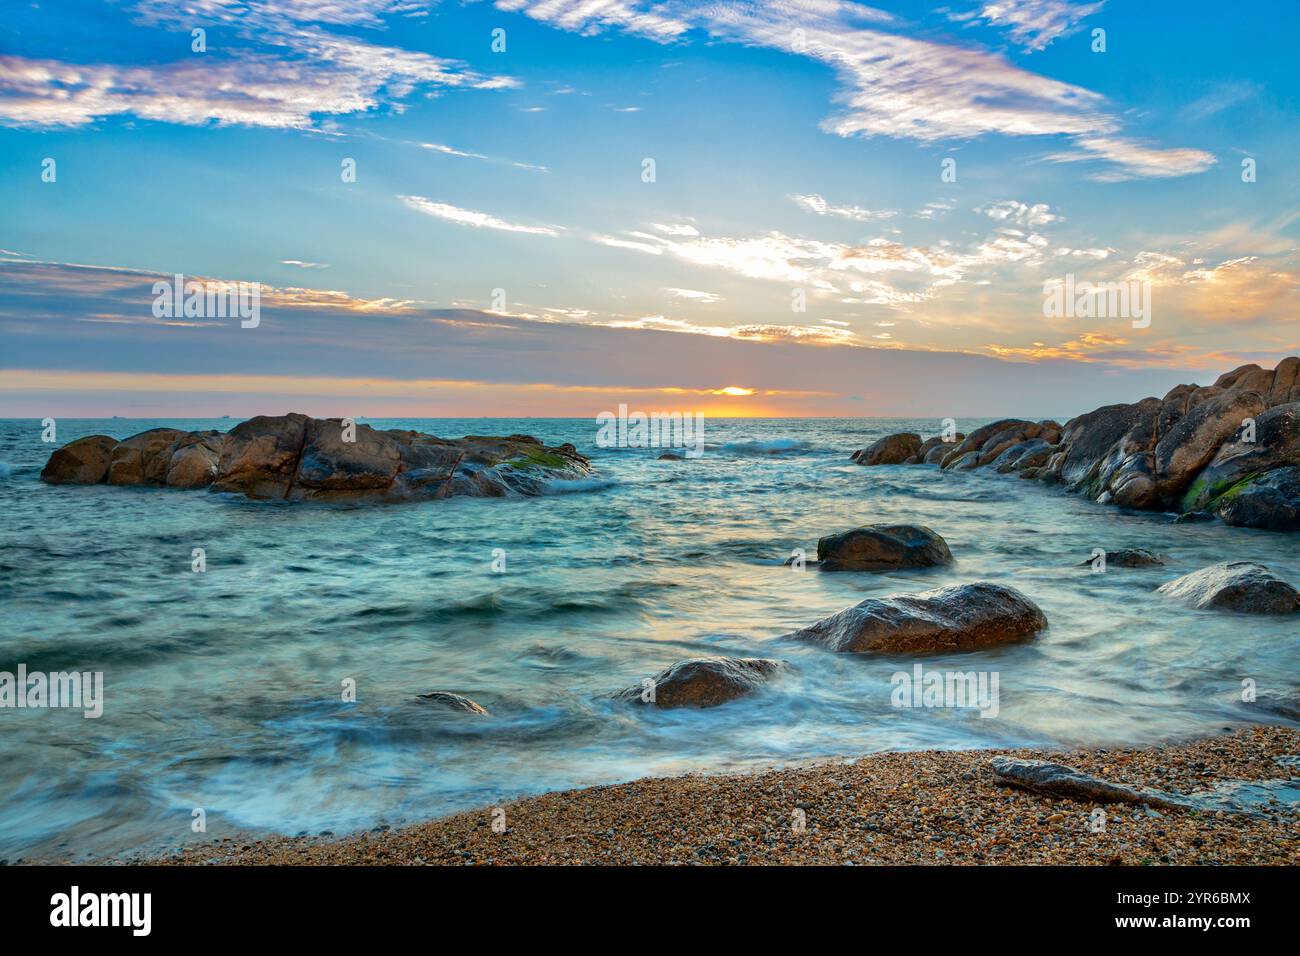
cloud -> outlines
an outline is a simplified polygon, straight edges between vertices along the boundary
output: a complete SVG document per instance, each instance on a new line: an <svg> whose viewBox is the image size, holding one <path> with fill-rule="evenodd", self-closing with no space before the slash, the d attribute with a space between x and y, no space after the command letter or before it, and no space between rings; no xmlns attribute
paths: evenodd
<svg viewBox="0 0 1300 956"><path fill-rule="evenodd" d="M985 4L978 13L951 16L956 20L983 19L993 26L1004 27L1013 41L1030 51L1041 51L1058 38L1073 32L1080 21L1098 11L1104 6L1105 0L1088 3L1079 3L1068 0L996 0Z"/></svg>
<svg viewBox="0 0 1300 956"><path fill-rule="evenodd" d="M324 269L329 267L328 264L306 261L295 259L282 259L281 264L293 266L304 269Z"/></svg>
<svg viewBox="0 0 1300 956"><path fill-rule="evenodd" d="M397 198L410 208L424 214L462 225L518 233L558 237L563 227L545 226L533 226L511 223L490 214L461 208L449 204L437 202L424 197L400 195Z"/></svg>
<svg viewBox="0 0 1300 956"><path fill-rule="evenodd" d="M1010 222L1028 228L1037 227L1062 220L1060 216L1051 213L1049 205L1041 203L1030 205L1014 200L1003 200L986 204L976 210L996 220Z"/></svg>
<svg viewBox="0 0 1300 956"><path fill-rule="evenodd" d="M841 110L823 122L823 129L842 137L884 136L930 143L989 135L1067 137L1077 146L1077 157L1116 163L1120 169L1095 177L1105 179L1174 176L1204 171L1216 161L1210 153L1190 148L1160 150L1124 139L1120 120L1107 111L1104 97L1094 91L1028 71L991 52L888 33L880 26L899 27L891 14L844 0L819 0L811 4L723 2L700 5L681 0L654 4L595 0L500 0L499 9L518 11L559 28L589 34L650 18L672 22L671 30L646 34L661 42L686 39L687 28L699 28L716 40L766 48L811 58L835 71L842 86L833 98ZM1060 35L1089 5L1074 5L1055 0L1020 1L985 5L1029 42Z"/></svg>
<svg viewBox="0 0 1300 956"><path fill-rule="evenodd" d="M823 216L834 216L864 222L870 222L891 218L897 214L897 210L871 210L855 206L841 206L830 204L820 194L796 195L789 197L807 211Z"/></svg>
<svg viewBox="0 0 1300 956"><path fill-rule="evenodd" d="M713 304L722 301L722 296L713 293L689 289L671 287L666 290L671 296L701 302L707 304Z"/></svg>

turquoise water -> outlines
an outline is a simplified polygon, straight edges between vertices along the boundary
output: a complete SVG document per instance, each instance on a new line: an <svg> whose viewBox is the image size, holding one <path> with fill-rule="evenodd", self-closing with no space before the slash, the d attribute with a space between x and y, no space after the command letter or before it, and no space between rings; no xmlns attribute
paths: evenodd
<svg viewBox="0 0 1300 956"><path fill-rule="evenodd" d="M900 748L1150 743L1268 718L1240 700L1242 679L1254 679L1260 692L1295 690L1300 653L1295 620L1191 611L1152 593L1163 580L1224 559L1255 559L1300 583L1296 536L1171 521L1170 516L1125 513L1011 476L848 464L850 452L893 430L939 431L939 422L898 420L709 420L706 455L697 461L656 461L658 451L598 449L590 420L376 420L446 436L525 432L551 443L571 441L595 462L593 477L536 500L453 500L391 507L269 503L198 492L42 485L36 477L49 452L36 421L0 421L0 670L104 672L105 714L89 721L77 710L0 710L0 858L105 856L251 832L315 833L400 824L535 792L695 770L733 769ZM924 662L927 668L998 672L1000 697L996 719L963 709L894 709L889 678L912 660L839 655L781 640L781 635L868 597L974 580L1017 586L1042 606L1052 625L1034 644ZM605 697L681 658L712 654L782 657L791 673L757 697L698 712L622 706ZM817 537L868 522L922 522L945 536L957 560L949 569L876 575L797 572L781 565L797 546L814 553ZM59 421L59 444L96 432L122 438L150 427L229 428L234 421ZM1167 555L1169 567L1093 572L1077 565L1098 548L1146 547ZM491 719L464 718L415 699L433 689L468 694L493 712ZM207 834L191 832L192 809L206 811ZM207 572L191 571L192 548L206 550ZM341 681L356 680L357 702L342 701ZM505 549L506 573L491 570L495 548Z"/></svg>

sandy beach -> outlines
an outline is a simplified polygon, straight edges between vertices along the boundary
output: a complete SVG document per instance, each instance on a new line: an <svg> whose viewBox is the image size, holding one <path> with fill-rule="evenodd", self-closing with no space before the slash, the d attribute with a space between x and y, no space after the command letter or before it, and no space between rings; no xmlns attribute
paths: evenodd
<svg viewBox="0 0 1300 956"><path fill-rule="evenodd" d="M1265 805L1253 813L1148 808L1144 805L1107 804L1104 829L1094 833L1097 804L1049 798L996 783L989 762L999 754L1064 763L1110 782L1180 794L1196 793L1225 782L1295 779L1296 769L1277 760L1300 752L1300 733L1291 728L1260 726L1177 745L1139 749L894 752L803 768L734 775L692 775L552 793L395 830L380 829L339 839L281 838L244 843L234 840L191 848L170 857L137 862L195 865L522 865L559 864L654 865L875 864L1294 865L1300 861L1300 832L1293 809Z"/></svg>

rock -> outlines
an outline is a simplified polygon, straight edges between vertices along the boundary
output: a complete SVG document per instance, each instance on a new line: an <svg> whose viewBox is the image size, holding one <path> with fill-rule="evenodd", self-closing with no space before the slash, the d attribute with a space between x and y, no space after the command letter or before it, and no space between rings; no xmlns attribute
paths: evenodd
<svg viewBox="0 0 1300 956"><path fill-rule="evenodd" d="M199 433L191 433L175 442L167 468L164 483L169 487L191 489L208 487L216 477L222 447L226 436L214 431Z"/></svg>
<svg viewBox="0 0 1300 956"><path fill-rule="evenodd" d="M854 453L849 460L865 466L900 464L918 455L922 442L920 435L915 433L897 433L880 439L871 445Z"/></svg>
<svg viewBox="0 0 1300 956"><path fill-rule="evenodd" d="M1172 795L1156 791L1111 783L1068 766L1046 761L997 756L990 763L997 784L1026 790L1053 798L1069 799L1082 803L1113 803L1142 804L1169 809L1184 807L1190 805Z"/></svg>
<svg viewBox="0 0 1300 956"><path fill-rule="evenodd" d="M910 594L898 594L879 599L869 599L786 637L814 643L835 651L861 653L932 653L974 650L1028 640L1048 625L1043 612L1031 601L1017 590L985 581Z"/></svg>
<svg viewBox="0 0 1300 956"><path fill-rule="evenodd" d="M177 429L157 428L130 437L117 444L111 453L107 480L110 485L164 485L172 452L177 441L186 437L189 433Z"/></svg>
<svg viewBox="0 0 1300 956"><path fill-rule="evenodd" d="M217 475L212 486L213 491L242 493L251 498L285 498L293 481L306 440L308 417L297 413L281 416L257 416L236 426L228 433L219 462Z"/></svg>
<svg viewBox="0 0 1300 956"><path fill-rule="evenodd" d="M1219 514L1228 525L1276 531L1300 531L1300 467L1288 467L1273 470L1238 487L1233 493L1221 496L1217 505Z"/></svg>
<svg viewBox="0 0 1300 956"><path fill-rule="evenodd" d="M922 457L923 464L940 464L949 453L958 447L960 441L948 442L941 441L936 443L928 449Z"/></svg>
<svg viewBox="0 0 1300 956"><path fill-rule="evenodd" d="M1300 466L1300 403L1294 402L1273 407L1258 415L1254 422L1253 436L1239 421L1233 435L1221 445L1213 459L1191 484L1181 502L1181 510L1217 511L1220 503L1243 490L1249 483L1277 469Z"/></svg>
<svg viewBox="0 0 1300 956"><path fill-rule="evenodd" d="M118 443L116 439L101 434L75 440L54 451L39 476L42 481L53 484L97 484L106 481L112 452Z"/></svg>
<svg viewBox="0 0 1300 956"><path fill-rule="evenodd" d="M1202 523L1217 520L1215 515L1208 512L1197 511L1195 512L1190 512L1180 515L1174 520L1174 524L1179 524Z"/></svg>
<svg viewBox="0 0 1300 956"><path fill-rule="evenodd" d="M401 462L400 445L394 437L363 424L354 425L350 437L354 440L344 441L346 432L340 419L312 420L307 421L302 450L294 478L293 497L326 498L387 489L392 485Z"/></svg>
<svg viewBox="0 0 1300 956"><path fill-rule="evenodd" d="M477 715L489 715L488 711L472 699L455 693L434 691L428 694L416 695L419 699L431 702L455 711Z"/></svg>
<svg viewBox="0 0 1300 956"><path fill-rule="evenodd" d="M1267 567L1251 562L1240 561L1217 564L1183 576L1161 586L1157 591L1167 596L1182 600L1199 609L1217 609L1244 613L1285 614L1300 611L1300 592L1274 575Z"/></svg>
<svg viewBox="0 0 1300 956"><path fill-rule="evenodd" d="M1231 391L1213 398L1194 407L1159 441L1154 450L1155 479L1159 500L1170 503L1181 499L1200 471L1213 460L1223 444L1239 432L1245 419L1258 417L1266 408L1265 400L1256 393Z"/></svg>
<svg viewBox="0 0 1300 956"><path fill-rule="evenodd" d="M1141 567L1162 566L1166 563L1162 558L1145 549L1123 549L1105 552L1106 567ZM1094 559L1090 558L1080 563L1084 566L1093 565Z"/></svg>
<svg viewBox="0 0 1300 956"><path fill-rule="evenodd" d="M713 707L756 691L784 669L784 662L772 659L709 657L679 661L653 677L653 701L645 700L651 689L644 685L633 686L616 693L616 699L631 702L652 703L659 708L692 707Z"/></svg>
<svg viewBox="0 0 1300 956"><path fill-rule="evenodd" d="M952 562L952 555L944 539L929 528L909 525L871 525L820 538L816 553L822 571L881 571L899 568L916 568L936 566Z"/></svg>
<svg viewBox="0 0 1300 956"><path fill-rule="evenodd" d="M658 456L658 460L676 461L680 461L684 460L682 455L666 452Z"/></svg>

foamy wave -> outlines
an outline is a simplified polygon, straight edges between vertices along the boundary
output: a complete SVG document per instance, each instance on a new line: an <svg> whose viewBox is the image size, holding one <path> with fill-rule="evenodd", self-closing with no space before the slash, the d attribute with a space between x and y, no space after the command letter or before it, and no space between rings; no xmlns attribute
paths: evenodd
<svg viewBox="0 0 1300 956"><path fill-rule="evenodd" d="M578 479L563 479L548 481L542 488L542 494L563 494L596 491L611 487L619 483L616 479L604 477L596 478L589 477Z"/></svg>
<svg viewBox="0 0 1300 956"><path fill-rule="evenodd" d="M776 455L805 452L810 450L813 446L811 442L803 439L783 438L764 441L741 441L725 443L720 447L720 451L737 455Z"/></svg>

